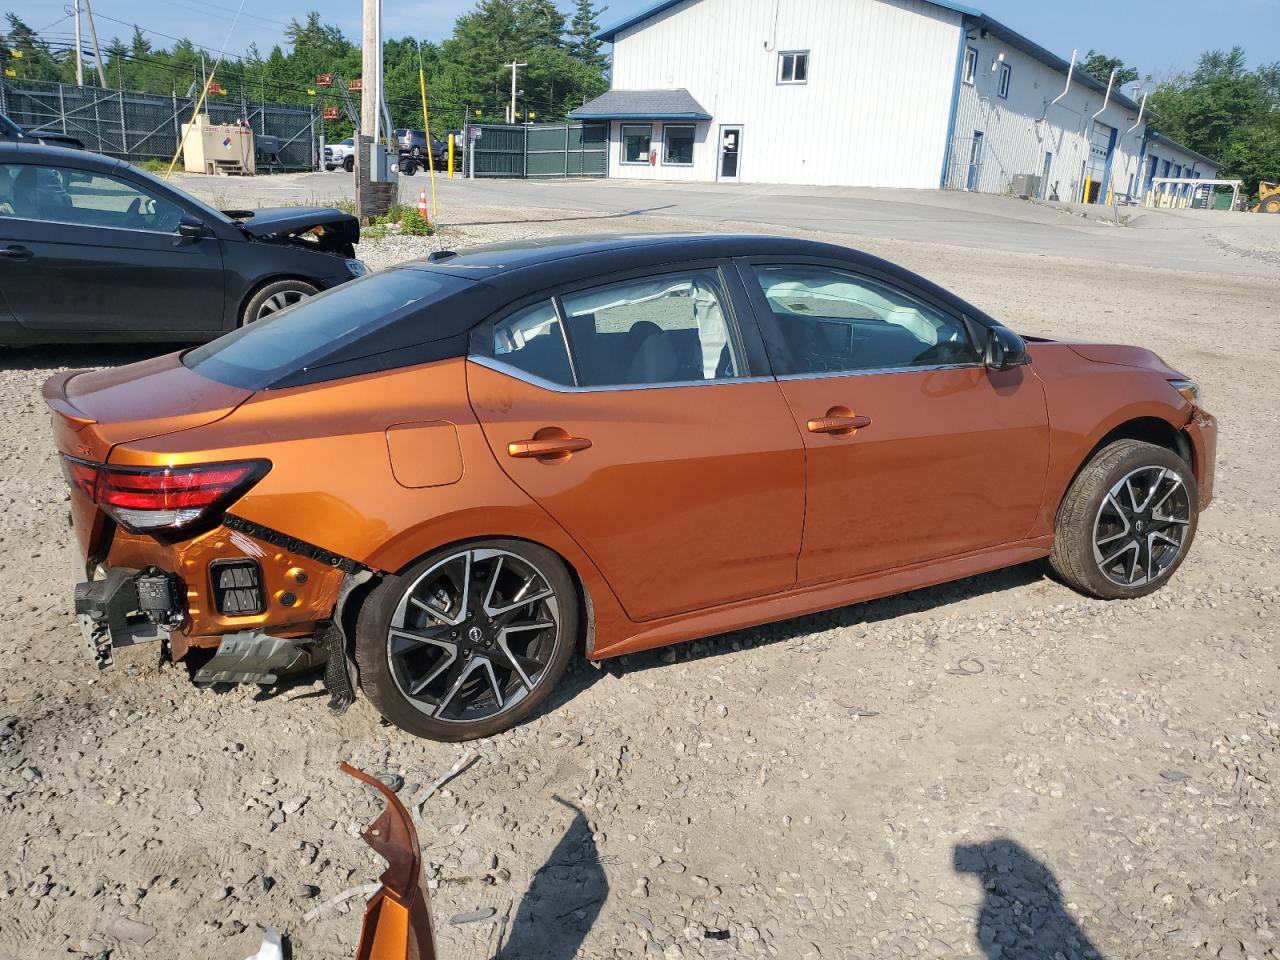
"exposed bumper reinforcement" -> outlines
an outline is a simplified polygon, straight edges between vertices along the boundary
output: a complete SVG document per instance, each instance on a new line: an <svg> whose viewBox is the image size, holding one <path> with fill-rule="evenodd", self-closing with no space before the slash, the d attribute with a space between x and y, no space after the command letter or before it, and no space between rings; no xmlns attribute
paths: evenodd
<svg viewBox="0 0 1280 960"><path fill-rule="evenodd" d="M174 597L179 588L172 585L170 575L118 567L109 569L102 579L78 583L74 590L75 610L89 659L101 670L113 666L113 648L161 640L170 632L160 620L169 622L176 613Z"/></svg>
<svg viewBox="0 0 1280 960"><path fill-rule="evenodd" d="M196 672L194 680L197 685L204 686L221 683L246 683L273 684L285 674L318 666L324 661L325 649L310 639L296 640L271 636L260 630L251 630L224 635L214 657Z"/></svg>

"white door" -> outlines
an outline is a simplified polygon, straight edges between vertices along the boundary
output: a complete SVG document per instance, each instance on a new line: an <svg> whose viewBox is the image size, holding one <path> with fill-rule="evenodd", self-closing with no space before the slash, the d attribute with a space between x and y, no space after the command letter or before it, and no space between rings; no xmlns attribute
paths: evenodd
<svg viewBox="0 0 1280 960"><path fill-rule="evenodd" d="M717 179L726 182L738 182L740 178L740 155L742 136L742 127L738 125L721 125L719 137L719 152L717 172Z"/></svg>

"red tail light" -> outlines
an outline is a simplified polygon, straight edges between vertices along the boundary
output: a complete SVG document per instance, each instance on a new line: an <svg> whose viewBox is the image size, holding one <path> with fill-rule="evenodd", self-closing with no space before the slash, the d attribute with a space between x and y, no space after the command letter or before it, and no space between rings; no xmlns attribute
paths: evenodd
<svg viewBox="0 0 1280 960"><path fill-rule="evenodd" d="M263 460L157 468L130 468L92 463L63 456L63 470L72 487L95 502L109 515L127 529L138 532L187 527L215 516L221 509L244 493L270 469L270 462Z"/></svg>

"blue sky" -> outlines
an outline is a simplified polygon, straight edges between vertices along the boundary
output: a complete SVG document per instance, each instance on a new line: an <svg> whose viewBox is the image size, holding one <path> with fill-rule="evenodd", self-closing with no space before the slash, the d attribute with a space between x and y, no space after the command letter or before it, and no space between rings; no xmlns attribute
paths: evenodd
<svg viewBox="0 0 1280 960"><path fill-rule="evenodd" d="M1187 0L986 0L964 0L1067 59L1074 47L1084 53L1090 46L1121 58L1158 78L1193 66L1200 51L1244 45L1251 64L1280 60L1280 0L1223 0L1211 5ZM132 22L160 35L183 36L215 49L221 47L240 0L92 0L103 44L113 35L130 36ZM253 41L265 52L282 39L283 24L313 8L319 10L326 21L338 24L351 36L359 34L360 0L249 0L233 33L227 51L240 54ZM421 39L441 39L449 34L455 18L473 7L475 0L383 0L387 36L413 35ZM49 36L65 37L73 25L64 17L64 0L10 0L0 10L16 10L37 30L48 26ZM612 0L601 20L605 27L652 5L652 0ZM154 36L156 45L170 43L164 36Z"/></svg>

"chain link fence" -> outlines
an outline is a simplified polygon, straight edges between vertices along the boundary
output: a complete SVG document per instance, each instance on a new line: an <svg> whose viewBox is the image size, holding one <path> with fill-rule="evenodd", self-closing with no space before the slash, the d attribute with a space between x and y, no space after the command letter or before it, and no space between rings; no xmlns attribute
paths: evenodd
<svg viewBox="0 0 1280 960"><path fill-rule="evenodd" d="M190 121L197 100L190 97L108 89L29 80L20 82L0 81L0 111L24 128L68 134L81 140L89 150L135 162L148 159L171 160L177 149L183 123ZM262 140L258 141L260 170L306 170L318 167L320 131L314 107L251 101L240 90L240 96L214 101L207 98L204 109L214 124L229 124L246 118L257 136L275 138L279 145ZM262 148L275 147L268 155Z"/></svg>

